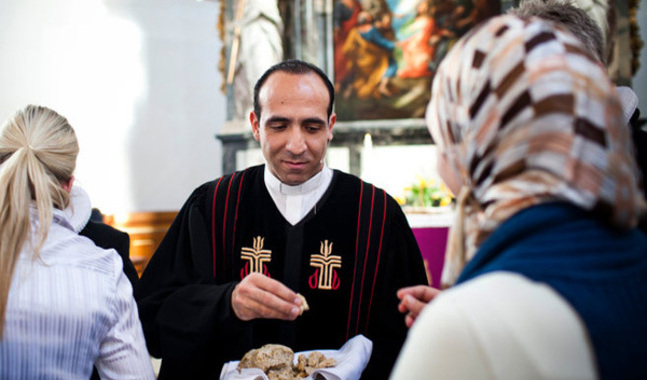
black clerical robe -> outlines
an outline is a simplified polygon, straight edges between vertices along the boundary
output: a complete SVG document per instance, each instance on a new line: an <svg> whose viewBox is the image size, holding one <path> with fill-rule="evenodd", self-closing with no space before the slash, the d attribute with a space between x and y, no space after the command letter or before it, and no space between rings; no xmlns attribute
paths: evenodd
<svg viewBox="0 0 647 380"><path fill-rule="evenodd" d="M387 379L407 332L403 316L398 312L396 291L403 286L427 283L422 258L413 234L400 207L386 192L351 175L335 171L328 189L305 218L294 226L287 222L276 207L264 183L264 166L256 166L209 182L196 189L182 208L143 274L136 292L141 320L151 355L162 358L160 378L218 378L225 361L240 359L247 350L269 343L285 344L295 351L315 349L337 349L355 335L362 334L373 341L373 353L363 379ZM306 297L311 309L293 321L259 319L245 322L236 317L231 306L231 293L237 283L251 272L259 272L278 280Z"/></svg>

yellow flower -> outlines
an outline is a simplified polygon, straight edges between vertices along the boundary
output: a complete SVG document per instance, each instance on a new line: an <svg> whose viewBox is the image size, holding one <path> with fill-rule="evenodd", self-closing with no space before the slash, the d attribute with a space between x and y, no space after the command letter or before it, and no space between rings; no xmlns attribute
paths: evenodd
<svg viewBox="0 0 647 380"><path fill-rule="evenodd" d="M440 201L440 206L445 206L450 205L452 201L452 197L448 195L446 195L442 197Z"/></svg>

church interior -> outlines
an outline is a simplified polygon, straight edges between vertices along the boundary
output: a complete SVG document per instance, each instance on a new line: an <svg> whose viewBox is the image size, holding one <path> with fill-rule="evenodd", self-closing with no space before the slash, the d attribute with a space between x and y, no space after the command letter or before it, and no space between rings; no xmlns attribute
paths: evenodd
<svg viewBox="0 0 647 380"><path fill-rule="evenodd" d="M445 238L452 220L451 197L436 173L434 146L423 122L433 64L425 65L421 72L393 78L387 93L366 81L363 89L346 84L335 67L341 46L337 10L345 1L281 0L276 2L221 0L199 1L177 0L151 1L68 0L55 4L29 0L0 4L0 20L3 27L1 45L5 55L0 72L4 90L0 98L0 111L6 116L25 103L48 105L66 115L77 131L81 147L75 179L90 195L93 207L101 211L106 222L131 234L131 258L141 272L191 189L208 180L263 161L263 157L250 132L248 121L249 101L242 101L237 85L247 74L238 66L244 58L240 40L255 18L274 28L277 40L265 44L258 53L274 60L297 58L317 63L335 80L337 96L336 109L339 116L327 157L329 167L352 173L386 190L406 208L409 220L425 251L425 241ZM637 2L609 1L617 21L613 67L610 71L616 82L631 87L639 97L639 109L647 109L647 66L642 41L647 40L647 7ZM365 0L358 3L375 15L388 8L395 14L416 11L416 1ZM432 282L438 277L444 246L428 254L437 260L427 268ZM515 5L514 0L485 2L482 6L493 15ZM441 43L435 53L427 61L442 59ZM401 25L397 34L415 33Z"/></svg>
<svg viewBox="0 0 647 380"><path fill-rule="evenodd" d="M434 70L455 41L472 26L519 4L519 0L348 0L67 0L59 1L24 0L0 2L0 48L4 55L0 65L0 114L4 119L26 104L41 104L61 112L75 129L81 147L74 179L89 194L92 207L100 211L104 222L130 234L130 257L140 275L191 191L204 182L263 162L263 154L252 134L249 121L254 82L271 64L293 58L305 60L322 68L335 84L337 120L325 160L328 167L353 174L385 190L401 204L424 256L429 284L439 287L449 226L453 223L454 194L443 184L437 172L436 149L424 121ZM599 23L606 26L608 74L617 85L630 87L638 97L638 109L647 111L647 3L639 0L575 0ZM391 48L378 48L355 30L371 24L380 39ZM469 3L462 20L444 21L455 14L459 3Z"/></svg>

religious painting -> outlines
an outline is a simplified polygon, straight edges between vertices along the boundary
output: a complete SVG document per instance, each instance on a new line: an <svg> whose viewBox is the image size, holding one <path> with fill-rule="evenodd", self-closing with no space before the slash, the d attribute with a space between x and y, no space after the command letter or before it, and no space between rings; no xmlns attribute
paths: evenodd
<svg viewBox="0 0 647 380"><path fill-rule="evenodd" d="M487 18L501 13L501 0L334 0L333 7L334 78L336 95L336 112L340 121L410 118L422 118L429 100L432 78L441 60L455 41L474 25Z"/></svg>

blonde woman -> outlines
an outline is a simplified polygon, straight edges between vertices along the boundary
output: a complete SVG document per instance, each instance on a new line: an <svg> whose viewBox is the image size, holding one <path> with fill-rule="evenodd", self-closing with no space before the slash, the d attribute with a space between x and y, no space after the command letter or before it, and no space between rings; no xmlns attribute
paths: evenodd
<svg viewBox="0 0 647 380"><path fill-rule="evenodd" d="M507 16L496 17L478 26L461 39L447 55L435 77L427 117L428 127L438 148L440 174L457 196L457 220L452 227L443 273L443 283L452 287L433 298L414 322L391 377L397 379L646 379L647 371L647 237L635 227L647 208L638 183L633 148L615 89L596 57L574 36L551 22Z"/></svg>
<svg viewBox="0 0 647 380"><path fill-rule="evenodd" d="M109 379L149 379L154 378L130 284L123 273L121 259L114 250L101 250L88 239L76 234L63 211L68 205L76 159L79 149L74 131L67 120L48 108L30 105L19 111L5 122L0 131L0 379L88 379L95 363L102 377Z"/></svg>

